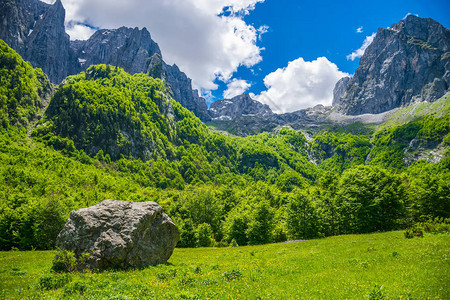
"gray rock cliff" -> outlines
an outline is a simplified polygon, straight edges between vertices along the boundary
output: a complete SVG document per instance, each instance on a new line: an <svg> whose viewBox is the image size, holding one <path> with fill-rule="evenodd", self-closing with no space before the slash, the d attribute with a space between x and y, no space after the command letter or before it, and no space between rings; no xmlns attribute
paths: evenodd
<svg viewBox="0 0 450 300"><path fill-rule="evenodd" d="M73 42L72 48L76 51L76 55L83 70L91 65L98 64L108 64L121 67L127 72L131 74L145 72L147 59L156 53L162 55L159 47L151 38L150 34L145 27L142 30L122 27L118 29L104 29L96 31L87 41L77 41Z"/></svg>
<svg viewBox="0 0 450 300"><path fill-rule="evenodd" d="M332 106L335 106L339 104L342 96L346 90L349 82L351 78L349 77L344 77L340 79L336 84L333 91L333 97Z"/></svg>
<svg viewBox="0 0 450 300"><path fill-rule="evenodd" d="M424 19L411 15L388 29L383 28L379 29L374 40L366 50L360 61L360 65L353 77L348 83L346 90L339 99L334 100L339 103L339 110L345 114L356 115L367 113L379 113L420 101L435 101L449 91L450 81L450 31L437 22L431 19Z"/></svg>
<svg viewBox="0 0 450 300"><path fill-rule="evenodd" d="M203 121L207 121L211 119L208 110L205 99L199 96L198 91L192 89L192 83L190 78L183 72L182 73L176 64L171 66L163 62L163 69L165 73L165 78L164 76L163 81L167 82L170 89L170 92L174 99L181 103L183 106L193 112L198 117Z"/></svg>
<svg viewBox="0 0 450 300"><path fill-rule="evenodd" d="M209 112L213 120L232 120L238 117L243 116L248 116L269 117L273 115L273 113L269 106L258 101L252 99L249 94L242 94L244 95L239 95L231 99L225 99L216 101L212 103L210 107Z"/></svg>
<svg viewBox="0 0 450 300"><path fill-rule="evenodd" d="M52 82L57 83L61 82L67 75L72 74L78 70L78 63L73 52L70 48L70 42L69 37L66 33L64 24L65 16L65 10L60 0L57 0L53 5L49 5L37 0L5 0L0 5L0 38L6 42L26 60L32 63L34 67L38 67L42 68Z"/></svg>
<svg viewBox="0 0 450 300"><path fill-rule="evenodd" d="M142 202L138 203L113 200L104 200L97 205L72 212L68 221L58 236L56 244L60 249L73 251L78 258L86 251L90 254L85 267L91 269L96 269L140 267L165 263L170 257L180 237L178 229L157 203L153 202Z"/></svg>
<svg viewBox="0 0 450 300"><path fill-rule="evenodd" d="M4 40L8 45L22 55L25 46L25 42L29 34L35 27L36 23L40 22L45 12L49 9L50 5L40 1L34 0L4 0L0 2L0 39Z"/></svg>

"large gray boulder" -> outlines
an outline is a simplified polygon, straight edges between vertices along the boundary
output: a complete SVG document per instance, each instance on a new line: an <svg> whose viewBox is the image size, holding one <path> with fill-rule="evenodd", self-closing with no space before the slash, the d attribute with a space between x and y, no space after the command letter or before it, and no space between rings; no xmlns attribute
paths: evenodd
<svg viewBox="0 0 450 300"><path fill-rule="evenodd" d="M180 237L179 231L170 218L164 213L162 208L155 202L131 202L112 200L105 200L97 205L72 212L66 225L58 235L56 245L61 249L73 251L77 257L87 251L90 255L85 267L91 269L141 267L165 263L170 257Z"/></svg>

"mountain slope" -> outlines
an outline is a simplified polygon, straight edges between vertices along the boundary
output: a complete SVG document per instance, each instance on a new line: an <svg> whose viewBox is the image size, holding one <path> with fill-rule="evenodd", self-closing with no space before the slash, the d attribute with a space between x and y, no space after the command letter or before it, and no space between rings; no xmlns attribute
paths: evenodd
<svg viewBox="0 0 450 300"><path fill-rule="evenodd" d="M4 23L0 28L0 39L2 39L14 49L26 60L31 62L33 66L42 68L52 83L61 83L65 77L79 73L94 64L108 64L121 67L130 74L141 73L148 73L151 59L155 54L159 56L161 61L161 67L160 74L151 74L152 77L160 78L168 85L168 89L174 99L193 112L204 121L210 120L205 100L198 95L198 91L193 90L191 80L175 65L171 66L162 61L161 52L157 43L153 41L147 29L130 28L122 27L118 29L103 29L98 31L86 41L71 41L65 31L65 10L60 0L56 1L52 6L37 0L5 0L0 5L0 18Z"/></svg>
<svg viewBox="0 0 450 300"><path fill-rule="evenodd" d="M113 159L118 159L122 155L129 155L146 160L152 157L173 157L171 144L174 140L174 120L169 117L173 112L172 104L165 92L165 87L161 81L142 74L130 75L120 68L102 65L89 67L87 71L75 76L68 77L65 82L54 95L51 101L42 124L36 128L36 134L44 135L53 132L63 137L69 138L74 141L76 147L85 151L89 154L94 155L101 149Z"/></svg>
<svg viewBox="0 0 450 300"><path fill-rule="evenodd" d="M380 28L374 40L366 50L360 61L360 65L346 87L345 91L334 102L339 103L338 107L341 112L352 115L358 115L368 113L374 114L383 112L419 101L435 101L449 91L450 83L450 31L434 20L420 18L410 14L406 19L401 21L390 28ZM338 83L342 85L342 80Z"/></svg>
<svg viewBox="0 0 450 300"><path fill-rule="evenodd" d="M0 39L0 126L7 127L10 125L17 126L28 126L29 122L32 121L44 106L46 99L50 97L51 88L50 83L44 73L39 69L33 69L30 63L26 62L13 50L4 42Z"/></svg>
<svg viewBox="0 0 450 300"><path fill-rule="evenodd" d="M145 27L144 29L122 27L118 29L103 29L96 32L86 41L76 41L71 43L71 47L75 52L81 67L79 70L86 70L90 65L99 64L108 64L120 67L130 74L145 73L155 78L161 79L166 85L168 91L174 99L182 105L190 110L203 121L210 120L205 100L199 96L197 91L192 89L191 79L186 76L176 65L170 66L163 61L161 52L157 43L153 41L150 34Z"/></svg>

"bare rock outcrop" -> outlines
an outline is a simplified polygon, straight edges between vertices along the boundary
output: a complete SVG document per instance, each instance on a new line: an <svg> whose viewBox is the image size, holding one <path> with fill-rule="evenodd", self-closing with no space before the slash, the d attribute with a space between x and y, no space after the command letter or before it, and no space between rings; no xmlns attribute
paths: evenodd
<svg viewBox="0 0 450 300"><path fill-rule="evenodd" d="M269 106L251 98L249 94L246 93L241 95L236 96L231 99L225 99L216 101L212 103L209 112L211 116L214 120L222 120L220 121L232 120L238 117L243 116L248 116L269 117L273 115L273 113Z"/></svg>
<svg viewBox="0 0 450 300"><path fill-rule="evenodd" d="M65 10L60 0L58 0L52 5L47 4L37 0L6 0L0 3L0 19L3 23L0 27L0 39L2 39L22 56L24 60L31 62L34 67L38 67L42 69L53 83L59 83L68 75L78 73L79 66L78 62L70 46L69 36L65 31Z"/></svg>
<svg viewBox="0 0 450 300"><path fill-rule="evenodd" d="M58 236L56 244L60 249L73 251L78 258L86 251L90 254L85 267L91 269L140 267L165 263L170 257L180 237L179 231L170 218L165 214L160 206L154 202L131 202L112 200L104 200L97 205L72 212L67 223Z"/></svg>
<svg viewBox="0 0 450 300"><path fill-rule="evenodd" d="M381 113L399 107L422 101L434 101L445 95L449 91L450 83L450 30L432 19L425 19L411 15L389 28L380 28L373 41L366 50L360 61L360 65L352 78L347 84L345 92L333 102L339 102L339 110L343 113L350 115L359 115L369 113L374 114ZM341 80L338 84L342 84Z"/></svg>

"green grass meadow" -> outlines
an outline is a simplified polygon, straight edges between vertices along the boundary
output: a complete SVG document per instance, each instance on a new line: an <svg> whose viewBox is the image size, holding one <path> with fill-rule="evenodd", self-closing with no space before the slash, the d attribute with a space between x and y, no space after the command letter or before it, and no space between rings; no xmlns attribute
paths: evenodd
<svg viewBox="0 0 450 300"><path fill-rule="evenodd" d="M402 231L361 235L347 235L294 243L225 248L176 249L168 264L137 270L92 272L67 274L55 274L50 272L54 251L0 252L0 298L5 299L210 299L450 299L450 234L425 234L424 238L405 239Z"/></svg>

